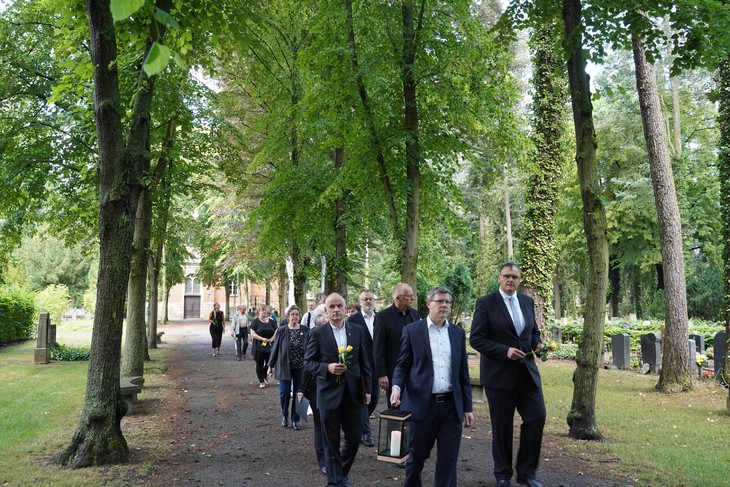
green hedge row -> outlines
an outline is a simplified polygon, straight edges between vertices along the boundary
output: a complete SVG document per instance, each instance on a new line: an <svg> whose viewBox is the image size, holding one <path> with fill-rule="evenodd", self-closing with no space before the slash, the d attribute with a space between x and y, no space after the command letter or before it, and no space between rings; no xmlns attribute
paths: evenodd
<svg viewBox="0 0 730 487"><path fill-rule="evenodd" d="M638 322L607 323L604 327L604 338L606 346L610 349L611 343L611 337L616 334L625 333L629 335L630 346L631 350L639 350L641 347L640 339L641 335L652 332L661 333L662 322L653 321L651 322ZM717 322L712 322L696 320L691 320L689 327L689 334L696 334L704 336L705 340L705 346L708 348L713 346L714 342L714 337L717 332L724 330L724 324ZM583 325L575 323L570 323L563 325L559 325L562 329L562 336L563 342L568 342L579 343L581 338Z"/></svg>
<svg viewBox="0 0 730 487"><path fill-rule="evenodd" d="M35 330L35 304L33 296L28 292L13 290L4 290L0 289L0 345L13 342L32 338Z"/></svg>
<svg viewBox="0 0 730 487"><path fill-rule="evenodd" d="M56 361L87 361L90 357L90 348L81 346L81 347L68 346L63 344L56 343L51 349L51 360Z"/></svg>

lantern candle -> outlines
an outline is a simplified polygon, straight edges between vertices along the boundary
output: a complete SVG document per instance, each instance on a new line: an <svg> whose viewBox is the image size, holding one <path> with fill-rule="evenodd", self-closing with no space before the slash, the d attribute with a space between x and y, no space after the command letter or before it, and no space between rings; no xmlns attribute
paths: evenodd
<svg viewBox="0 0 730 487"><path fill-rule="evenodd" d="M392 431L391 436L390 455L394 457L400 457L401 439L401 431Z"/></svg>

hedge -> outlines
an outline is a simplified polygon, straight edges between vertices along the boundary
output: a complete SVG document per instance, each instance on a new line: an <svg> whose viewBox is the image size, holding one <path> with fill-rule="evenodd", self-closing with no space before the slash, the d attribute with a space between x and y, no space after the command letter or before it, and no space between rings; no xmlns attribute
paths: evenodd
<svg viewBox="0 0 730 487"><path fill-rule="evenodd" d="M13 289L5 290L0 290L0 345L32 338L35 330L35 305L33 297L30 293Z"/></svg>

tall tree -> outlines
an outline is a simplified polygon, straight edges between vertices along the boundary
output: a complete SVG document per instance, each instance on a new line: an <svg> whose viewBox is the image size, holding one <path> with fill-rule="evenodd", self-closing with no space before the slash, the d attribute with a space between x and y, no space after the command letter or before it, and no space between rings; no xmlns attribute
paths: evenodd
<svg viewBox="0 0 730 487"><path fill-rule="evenodd" d="M647 61L643 42L636 34L632 40L636 74L636 80L647 147L658 216L665 291L666 315L662 350L664 361L657 388L664 392L674 392L691 388L689 369L688 326L686 289L680 216L669 151L669 146L654 71Z"/></svg>
<svg viewBox="0 0 730 487"><path fill-rule="evenodd" d="M721 195L720 202L722 214L722 221L724 248L724 265L723 269L724 295L724 310L725 328L727 340L725 350L729 350L730 340L730 54L727 59L720 64L718 76L719 109L718 120L720 127L720 138L718 162L719 177L721 186ZM726 353L722 368L724 382L730 382L730 353ZM727 400L727 409L730 413L730 394Z"/></svg>
<svg viewBox="0 0 730 487"><path fill-rule="evenodd" d="M608 259L607 229L605 210L600 196L601 187L596 158L596 138L592 114L592 105L590 87L583 50L583 33L582 8L580 0L564 0L563 11L565 48L568 54L568 77L572 103L576 145L576 157L583 208L583 219L589 258L583 332L576 358L577 366L574 376L573 402L567 418L570 437L595 440L603 438L597 426L595 404L605 316L604 306L607 287Z"/></svg>
<svg viewBox="0 0 730 487"><path fill-rule="evenodd" d="M140 69L126 141L121 116L123 112L120 96L115 27L109 2L88 0L86 6L89 20L91 57L94 68L94 109L99 152L99 189L100 207L99 224L100 256L97 297L85 398L76 432L60 458L61 464L79 467L126 462L129 454L126 441L121 430L121 420L127 409L119 388L122 324L126 291L129 275L136 206L143 187L142 175L149 162L146 144L148 139L150 112L155 80L149 77ZM147 49L165 32L167 26L151 21ZM156 7L169 12L171 0L160 0Z"/></svg>
<svg viewBox="0 0 730 487"><path fill-rule="evenodd" d="M556 264L556 254L554 245L555 219L558 200L558 187L557 182L560 177L563 159L562 145L565 96L564 86L565 78L565 67L558 43L561 38L561 19L557 16L554 1L536 2L534 18L537 24L532 31L530 42L533 53L533 81L535 92L533 103L535 152L527 187L527 208L521 245L522 267L522 291L534 298L536 309L536 321L543 332L550 307L549 298L551 294Z"/></svg>

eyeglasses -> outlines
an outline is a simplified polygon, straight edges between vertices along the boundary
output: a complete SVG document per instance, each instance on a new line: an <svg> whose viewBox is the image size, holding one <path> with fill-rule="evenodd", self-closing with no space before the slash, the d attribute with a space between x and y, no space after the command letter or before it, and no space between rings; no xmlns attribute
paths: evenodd
<svg viewBox="0 0 730 487"><path fill-rule="evenodd" d="M501 277L508 280L519 280L520 278L520 276L516 275L512 275L510 274L506 275L502 274Z"/></svg>
<svg viewBox="0 0 730 487"><path fill-rule="evenodd" d="M448 304L447 305L452 303L452 301L450 300L445 299L442 299L438 300L433 300L431 301L437 304L440 305Z"/></svg>

